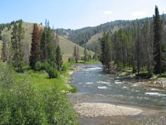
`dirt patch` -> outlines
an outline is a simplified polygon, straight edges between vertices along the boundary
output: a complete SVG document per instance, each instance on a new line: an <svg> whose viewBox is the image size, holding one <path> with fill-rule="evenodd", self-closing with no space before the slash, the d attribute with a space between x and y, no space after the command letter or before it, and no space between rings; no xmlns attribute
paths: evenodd
<svg viewBox="0 0 166 125"><path fill-rule="evenodd" d="M97 117L102 116L106 117L111 116L131 116L141 114L143 111L141 109L124 106L120 106L106 103L79 103L74 105L75 110L77 111L80 116L91 117Z"/></svg>

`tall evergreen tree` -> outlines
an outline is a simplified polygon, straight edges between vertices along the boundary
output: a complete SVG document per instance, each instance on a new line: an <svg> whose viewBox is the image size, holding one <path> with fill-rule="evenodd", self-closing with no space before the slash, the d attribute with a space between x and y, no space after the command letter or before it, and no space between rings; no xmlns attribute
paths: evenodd
<svg viewBox="0 0 166 125"><path fill-rule="evenodd" d="M35 65L37 61L40 61L40 43L42 30L40 26L36 24L34 24L32 36L31 52L30 61L29 59L30 62L30 66L33 68L31 69L35 69Z"/></svg>
<svg viewBox="0 0 166 125"><path fill-rule="evenodd" d="M137 34L135 44L135 54L136 66L137 74L139 75L142 63L141 65L141 39L140 35L141 37L140 33L141 35L139 27L140 26L138 23Z"/></svg>
<svg viewBox="0 0 166 125"><path fill-rule="evenodd" d="M74 49L73 56L75 60L75 61L77 64L80 58L79 48L76 44L74 47Z"/></svg>
<svg viewBox="0 0 166 125"><path fill-rule="evenodd" d="M154 25L153 23L154 27L154 41L153 46L154 48L153 47L154 61L154 73L156 74L160 74L162 71L162 61L161 46L161 21L159 11L157 5L155 8L154 23L153 21Z"/></svg>
<svg viewBox="0 0 166 125"><path fill-rule="evenodd" d="M56 63L55 61L57 69L60 71L62 69L62 65L63 63L61 50L59 44L56 49L56 61L55 59Z"/></svg>
<svg viewBox="0 0 166 125"><path fill-rule="evenodd" d="M85 62L88 61L88 54L86 46L84 49L84 60Z"/></svg>
<svg viewBox="0 0 166 125"><path fill-rule="evenodd" d="M55 35L54 31L50 28L49 23L50 22L46 21L43 33L42 32L41 43L40 47L41 53L41 59L43 62L47 62L53 65L54 65L53 62L55 62L55 56L57 44L56 42Z"/></svg>
<svg viewBox="0 0 166 125"><path fill-rule="evenodd" d="M7 42L8 42L6 37L8 36L4 35L2 36L2 40L3 44L2 42L2 48L1 57L3 62L6 62L8 58L8 47Z"/></svg>
<svg viewBox="0 0 166 125"><path fill-rule="evenodd" d="M13 28L11 40L13 53L12 60L12 64L16 71L19 72L23 72L23 60L24 54L22 48L22 41L24 37L24 31L23 24L22 20L16 23L14 23L14 27Z"/></svg>
<svg viewBox="0 0 166 125"><path fill-rule="evenodd" d="M104 69L106 72L110 72L112 58L111 53L111 42L109 36L109 34L108 33L104 33L103 36L104 37L100 39L101 45L101 59L100 59L104 67Z"/></svg>

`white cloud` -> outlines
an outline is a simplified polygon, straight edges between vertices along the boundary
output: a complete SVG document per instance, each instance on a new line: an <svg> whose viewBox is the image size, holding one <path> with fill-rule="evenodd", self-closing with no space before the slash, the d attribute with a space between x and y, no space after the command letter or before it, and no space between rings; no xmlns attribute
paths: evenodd
<svg viewBox="0 0 166 125"><path fill-rule="evenodd" d="M104 15L112 15L112 11L110 10L106 10L105 12L104 10Z"/></svg>
<svg viewBox="0 0 166 125"><path fill-rule="evenodd" d="M135 11L131 13L131 18L133 19L137 19L145 17L149 16L147 15L149 14L145 11Z"/></svg>
<svg viewBox="0 0 166 125"><path fill-rule="evenodd" d="M166 9L165 8L160 10L162 11L160 12L161 14L165 13L166 15Z"/></svg>

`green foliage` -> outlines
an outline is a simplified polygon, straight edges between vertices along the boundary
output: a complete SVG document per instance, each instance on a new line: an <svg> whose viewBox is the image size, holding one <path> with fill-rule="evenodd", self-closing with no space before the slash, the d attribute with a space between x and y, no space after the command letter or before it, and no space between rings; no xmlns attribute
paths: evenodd
<svg viewBox="0 0 166 125"><path fill-rule="evenodd" d="M162 46L161 47L162 43L161 45L162 33L162 29L161 25L162 27L161 22L162 24L160 17L159 11L157 5L155 8L155 13L153 21L154 20L153 24L154 26L153 30L154 28L154 44L153 42L154 50L153 52L154 56L154 64L155 62L154 69L154 73L157 74L161 74L163 67L163 63L162 65L163 60L162 55L162 48L161 50Z"/></svg>
<svg viewBox="0 0 166 125"><path fill-rule="evenodd" d="M78 63L78 62L80 58L79 47L76 45L75 45L73 53L73 57L74 57L76 63Z"/></svg>
<svg viewBox="0 0 166 125"><path fill-rule="evenodd" d="M71 85L72 87L72 89L70 90L72 93L76 93L77 92L77 88L75 86Z"/></svg>
<svg viewBox="0 0 166 125"><path fill-rule="evenodd" d="M29 58L30 65L32 69L35 69L35 65L37 61L40 61L40 43L42 30L41 29L37 24L34 24L34 26L32 36L31 51L30 60Z"/></svg>
<svg viewBox="0 0 166 125"><path fill-rule="evenodd" d="M84 61L88 61L88 57L87 48L85 48L84 51Z"/></svg>
<svg viewBox="0 0 166 125"><path fill-rule="evenodd" d="M6 72L8 68L4 65L1 65L0 68L3 70L0 70L0 124L3 125L34 125L77 125L75 113L68 102L67 97L54 87L53 86L48 89L42 89L42 91L40 91L31 83L30 83L29 79L24 79L20 80L16 79L14 79L18 77L13 77L12 75L16 76L15 72L6 73L8 72ZM7 76L4 79L3 76Z"/></svg>
<svg viewBox="0 0 166 125"><path fill-rule="evenodd" d="M69 59L68 57L68 62L73 63L75 63L75 58L74 57L70 57Z"/></svg>
<svg viewBox="0 0 166 125"><path fill-rule="evenodd" d="M69 67L65 64L63 64L62 69L62 71L66 72L68 68Z"/></svg>
<svg viewBox="0 0 166 125"><path fill-rule="evenodd" d="M12 58L11 62L12 60L12 64L16 71L19 72L23 72L23 59L24 55L22 45L22 41L24 37L24 30L22 22L23 23L22 21L17 22L19 23L14 23L14 27L13 28L11 41L12 43L12 51L13 53Z"/></svg>
<svg viewBox="0 0 166 125"><path fill-rule="evenodd" d="M59 72L53 67L54 66L48 65L45 67L45 70L48 74L50 79L51 78L58 78L59 76Z"/></svg>
<svg viewBox="0 0 166 125"><path fill-rule="evenodd" d="M55 61L57 70L59 70L59 72L62 68L62 66L63 62L62 57L60 46L58 45L56 49L56 57Z"/></svg>
<svg viewBox="0 0 166 125"><path fill-rule="evenodd" d="M101 55L101 59L100 59L104 67L104 70L107 72L111 71L110 70L110 64L112 60L111 59L112 54L111 51L111 41L109 40L111 40L109 36L109 33L104 33L103 36L104 37L100 40L101 44L101 51L102 51Z"/></svg>
<svg viewBox="0 0 166 125"><path fill-rule="evenodd" d="M40 52L41 56L40 54L41 59L44 63L44 61L50 62L54 62L55 64L55 53L57 45L56 40L54 35L54 31L50 28L49 23L46 19L44 30L41 37L41 42L40 46L41 54Z"/></svg>
<svg viewBox="0 0 166 125"><path fill-rule="evenodd" d="M42 70L43 68L43 64L39 61L37 62L36 62L35 66L35 70L38 71Z"/></svg>

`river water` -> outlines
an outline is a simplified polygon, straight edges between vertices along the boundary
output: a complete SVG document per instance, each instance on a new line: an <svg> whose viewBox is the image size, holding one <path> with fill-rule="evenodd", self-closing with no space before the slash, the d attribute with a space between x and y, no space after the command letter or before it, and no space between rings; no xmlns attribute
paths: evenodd
<svg viewBox="0 0 166 125"><path fill-rule="evenodd" d="M136 85L131 82L124 81L120 78L115 76L103 73L102 69L102 65L98 64L94 64L96 65L78 65L79 70L75 72L72 76L72 83L78 90L77 94L72 94L70 97L73 103L84 102L98 102L125 105L141 107L150 110L154 110L154 109L160 112L163 112L159 115L161 118L161 114L165 116L166 104L166 91L154 88L148 88ZM87 118L83 118L81 119L82 123L89 124L96 124L93 119L90 123L88 123L85 119ZM166 125L166 124L160 123ZM105 118L100 118L103 119Z"/></svg>

